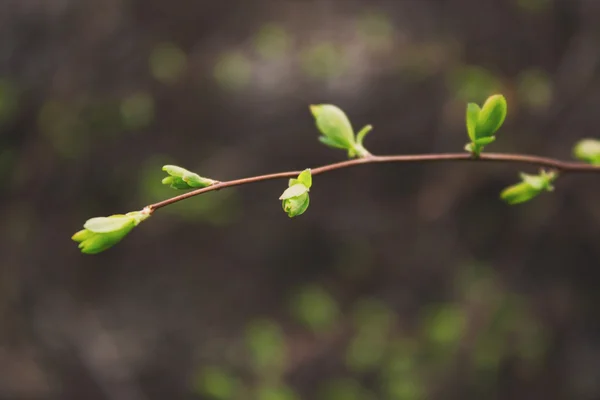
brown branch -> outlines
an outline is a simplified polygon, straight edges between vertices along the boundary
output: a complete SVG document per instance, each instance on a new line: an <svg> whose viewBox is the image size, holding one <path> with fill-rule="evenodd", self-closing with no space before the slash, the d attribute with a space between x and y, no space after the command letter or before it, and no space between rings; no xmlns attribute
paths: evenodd
<svg viewBox="0 0 600 400"><path fill-rule="evenodd" d="M365 164L382 163L415 163L449 161L492 162L498 162L526 164L549 168L564 173L600 173L600 166L577 162L567 162L544 157L516 154L508 154L490 153L482 154L477 158L468 153L447 153L443 154L403 155L372 156L324 165L311 170L312 175L316 175L339 169ZM205 193L229 187L270 180L297 177L301 171L290 171L263 175L216 183L210 186L198 189L149 205L145 209L149 214L162 207Z"/></svg>

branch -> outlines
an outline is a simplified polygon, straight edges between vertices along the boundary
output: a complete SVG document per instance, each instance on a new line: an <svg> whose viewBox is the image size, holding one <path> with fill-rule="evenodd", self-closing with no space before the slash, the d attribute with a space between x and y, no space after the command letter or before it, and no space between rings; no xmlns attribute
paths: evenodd
<svg viewBox="0 0 600 400"><path fill-rule="evenodd" d="M565 173L600 173L600 166L577 162L567 162L555 159L529 155L513 154L485 153L475 157L471 154L465 153L447 153L441 154L399 155L378 156L372 155L361 158L324 165L311 170L312 176L336 170L364 164L385 163L417 163L451 161L486 162L500 162L518 164L526 164L549 168L558 172ZM301 171L289 171L262 175L215 183L207 187L191 191L147 206L144 211L150 214L158 209L195 196L229 187L237 186L269 180L297 177Z"/></svg>
<svg viewBox="0 0 600 400"><path fill-rule="evenodd" d="M310 109L320 133L319 141L332 148L345 150L350 160L299 171L291 171L257 176L222 182L203 177L184 168L174 165L166 165L162 168L168 175L161 182L177 190L194 189L189 192L146 206L143 210L88 219L81 230L71 236L84 254L97 254L115 245L137 225L148 218L155 210L201 194L229 187L276 179L289 178L288 186L279 198L283 210L290 218L300 216L308 209L310 201L309 192L312 185L312 176L358 165L380 163L414 163L448 161L497 162L534 165L546 168L541 170L538 175L520 174L521 182L505 188L500 194L501 199L511 205L527 202L544 192L554 191L553 182L560 173L600 172L600 140L590 139L580 140L573 149L574 156L586 163L570 162L537 156L514 154L482 153L484 147L496 141L496 133L503 123L507 113L507 104L503 95L493 95L488 98L482 107L474 103L467 104L466 123L467 131L470 141L465 147L466 153L376 156L371 154L363 145L364 138L372 129L371 125L364 126L356 135L346 114L338 107L329 104L311 105Z"/></svg>

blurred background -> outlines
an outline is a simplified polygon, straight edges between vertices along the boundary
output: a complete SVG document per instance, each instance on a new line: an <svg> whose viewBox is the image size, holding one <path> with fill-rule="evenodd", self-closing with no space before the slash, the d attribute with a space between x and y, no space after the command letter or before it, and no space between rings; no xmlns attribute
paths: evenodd
<svg viewBox="0 0 600 400"><path fill-rule="evenodd" d="M369 165L316 177L307 213L290 221L277 199L288 182L272 181L211 193L160 210L119 245L97 256L82 255L70 238L89 217L132 211L178 193L161 184L163 163L174 163L220 181L344 160L345 153L321 146L308 104L333 103L345 109L357 129L370 122L375 128L364 144L377 155L461 151L468 140L464 125L465 102L482 102L489 94L504 93L509 103L509 118L489 151L530 153L570 160L572 145L580 138L598 136L600 100L600 2L596 0L143 0L0 0L0 399L131 400L178 399L251 400L600 399L600 271L600 183L597 176L565 176L557 181L556 190L522 206L508 207L498 199L501 189L517 181L519 171L535 173L536 168L493 164Z"/></svg>

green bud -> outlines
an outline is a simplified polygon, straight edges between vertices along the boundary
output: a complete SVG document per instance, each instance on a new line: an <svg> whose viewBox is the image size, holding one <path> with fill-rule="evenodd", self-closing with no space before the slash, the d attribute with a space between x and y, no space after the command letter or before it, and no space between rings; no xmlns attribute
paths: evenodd
<svg viewBox="0 0 600 400"><path fill-rule="evenodd" d="M573 150L575 157L585 162L595 165L600 165L600 140L594 139L583 139L576 144Z"/></svg>
<svg viewBox="0 0 600 400"><path fill-rule="evenodd" d="M308 193L305 193L299 196L286 199L282 201L282 205L283 209L287 214L291 218L303 214L307 210L310 201Z"/></svg>
<svg viewBox="0 0 600 400"><path fill-rule="evenodd" d="M312 177L310 169L306 169L299 174L298 178L289 180L288 187L279 198L282 202L283 210L287 213L289 217L294 217L300 215L305 212L309 204L309 190L312 185Z"/></svg>
<svg viewBox="0 0 600 400"><path fill-rule="evenodd" d="M541 171L539 175L530 175L522 173L520 175L522 182L508 187L502 191L501 198L509 204L513 205L527 202L545 191L553 191L554 189L551 183L556 179L557 175L556 172L549 172Z"/></svg>
<svg viewBox="0 0 600 400"><path fill-rule="evenodd" d="M97 254L115 245L124 237L136 226L151 215L146 211L137 211L122 215L114 215L107 217L97 217L89 219L84 225L84 229L79 231L72 236L72 240L78 243L82 253L89 254Z"/></svg>
<svg viewBox="0 0 600 400"><path fill-rule="evenodd" d="M162 184L168 185L172 188L182 190L207 187L219 182L208 178L202 177L197 174L180 167L172 165L165 165L162 169L170 175L162 180Z"/></svg>

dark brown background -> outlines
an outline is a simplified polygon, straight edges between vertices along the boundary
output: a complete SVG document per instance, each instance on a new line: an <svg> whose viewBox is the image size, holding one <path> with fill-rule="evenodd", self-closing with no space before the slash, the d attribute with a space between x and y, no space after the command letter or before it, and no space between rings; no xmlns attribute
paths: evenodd
<svg viewBox="0 0 600 400"><path fill-rule="evenodd" d="M308 213L290 221L277 201L286 181L273 181L210 194L160 211L115 248L96 256L81 255L69 238L90 217L134 210L174 194L160 185L162 163L172 162L220 180L319 165L344 159L344 153L320 146L308 104L330 102L346 110L356 128L371 122L375 127L365 144L377 154L461 151L466 141L464 105L500 91L509 100L509 118L490 150L529 153L568 159L577 139L596 136L600 118L600 2L593 0L346 0L334 1L252 0L0 0L0 399L208 399L211 383L225 389L221 398L273 400L304 399L600 399L600 335L599 292L600 182L596 176L570 176L557 180L556 191L519 207L508 207L497 198L500 190L517 180L518 166L485 164L379 165L338 171L315 178ZM284 355L266 372L255 365L262 354ZM254 354L245 344L255 332L268 332ZM365 300L377 310L354 316Z"/></svg>

